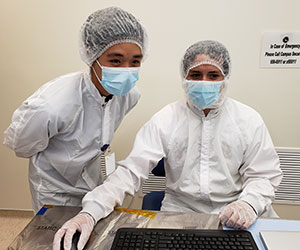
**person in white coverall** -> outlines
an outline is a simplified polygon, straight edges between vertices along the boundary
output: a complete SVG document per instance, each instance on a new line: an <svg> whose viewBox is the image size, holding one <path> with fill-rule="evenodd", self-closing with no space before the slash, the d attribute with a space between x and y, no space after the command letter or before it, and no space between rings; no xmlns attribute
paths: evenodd
<svg viewBox="0 0 300 250"><path fill-rule="evenodd" d="M93 12L81 27L79 39L81 56L84 62L89 66L88 70L69 74L59 77L43 85L14 112L11 125L5 132L5 144L13 150L20 157L30 158L29 171L29 179L34 211L36 214L44 204L75 206L80 206L84 195L103 182L100 169L99 157L112 141L114 133L124 117L137 103L140 97L140 93L135 85L138 78L138 72L143 58L147 50L147 38L146 31L138 20L131 14L117 7L111 7Z"/></svg>
<svg viewBox="0 0 300 250"><path fill-rule="evenodd" d="M282 176L279 164L279 160L267 129L260 115L251 108L226 96L231 69L231 64L228 51L223 45L215 41L200 41L187 49L182 61L181 70L186 99L169 104L153 116L138 132L132 151L126 159L119 162L116 170L108 177L104 183L87 194L82 201L83 208L79 215L66 222L56 234L54 241L55 247L64 233L66 238L71 239L72 235L76 230L81 231L82 238L81 247L85 244L94 226L93 222L98 220L110 214L117 203L121 205L126 193L133 195L140 189L143 182L162 157L165 161L166 183L166 189L161 211L193 212L218 214L221 222L230 227L245 229L253 223L258 216L277 217L271 206L275 188L280 184Z"/></svg>

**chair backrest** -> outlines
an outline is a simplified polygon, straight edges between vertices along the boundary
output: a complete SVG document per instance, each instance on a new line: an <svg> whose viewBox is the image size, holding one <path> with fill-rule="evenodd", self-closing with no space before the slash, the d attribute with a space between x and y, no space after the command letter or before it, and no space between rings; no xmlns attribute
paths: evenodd
<svg viewBox="0 0 300 250"><path fill-rule="evenodd" d="M142 205L142 209L145 210L154 210L158 211L160 210L162 201L164 197L165 193L164 191L152 191L144 195ZM152 174L156 176L164 177L165 175L164 163L164 159L161 159L158 163L156 167L152 170Z"/></svg>

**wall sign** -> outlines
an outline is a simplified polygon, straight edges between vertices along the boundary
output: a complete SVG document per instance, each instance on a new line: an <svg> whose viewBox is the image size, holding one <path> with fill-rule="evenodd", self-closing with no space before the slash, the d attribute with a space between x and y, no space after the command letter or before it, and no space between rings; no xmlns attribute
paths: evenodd
<svg viewBox="0 0 300 250"><path fill-rule="evenodd" d="M266 68L287 68L300 67L300 32L287 33L277 32L267 32L263 35L263 39L261 55L261 67Z"/></svg>

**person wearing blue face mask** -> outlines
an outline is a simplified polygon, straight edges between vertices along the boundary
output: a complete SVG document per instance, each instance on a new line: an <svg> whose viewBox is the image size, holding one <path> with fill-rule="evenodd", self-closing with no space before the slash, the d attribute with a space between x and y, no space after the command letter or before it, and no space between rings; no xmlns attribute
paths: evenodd
<svg viewBox="0 0 300 250"><path fill-rule="evenodd" d="M81 206L82 199L85 194L103 182L103 178L100 168L100 157L111 142L115 131L119 126L124 117L138 102L140 94L136 85L139 69L147 54L148 46L148 40L145 28L133 15L118 7L109 7L95 12L90 15L81 27L79 35L79 49L82 60L88 65L88 70L68 74L57 78L43 85L18 108L14 113L11 124L5 132L5 139L4 144L14 150L17 156L29 158L29 178L33 209L36 214L44 204L64 206Z"/></svg>
<svg viewBox="0 0 300 250"><path fill-rule="evenodd" d="M138 132L132 151L126 159L118 162L118 168L107 178L104 183L85 195L82 202L83 212L92 216L95 222L105 217L112 212L115 205L122 203L126 193L133 195L141 188L142 184L159 161L164 157L166 178L166 190L161 209L163 211L193 212L219 214L220 222L230 227L247 229L259 216L277 217L271 205L275 189L279 184L282 178L278 157L268 131L260 115L252 108L230 98L226 94L231 71L231 61L227 50L220 42L208 40L198 42L189 47L186 51L181 62L182 85L186 95L184 99L168 105L154 115ZM65 224L57 233L58 237L65 232L70 235L77 230L85 232L85 238L81 243L82 247L87 240L86 236L92 232L94 224L87 222L83 215L77 215Z"/></svg>
<svg viewBox="0 0 300 250"><path fill-rule="evenodd" d="M93 66L92 69L98 81L108 93L119 96L123 96L129 92L135 85L139 77L138 72L139 74L139 67L135 66L131 67L109 67L101 66L98 60L96 60L97 65L101 68L102 74L101 72L102 77L101 81Z"/></svg>

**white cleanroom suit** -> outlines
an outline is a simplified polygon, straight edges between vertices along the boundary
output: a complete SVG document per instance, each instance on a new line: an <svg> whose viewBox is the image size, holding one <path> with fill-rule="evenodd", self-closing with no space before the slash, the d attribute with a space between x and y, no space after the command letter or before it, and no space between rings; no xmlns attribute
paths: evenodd
<svg viewBox="0 0 300 250"><path fill-rule="evenodd" d="M161 210L212 213L219 213L224 206L236 200L246 201L254 208L258 215L276 216L271 206L275 188L279 185L282 175L279 165L279 160L267 129L260 115L253 109L227 97L222 106L215 110L211 110L206 118L203 112L195 108L189 107L186 101L178 101L168 105L156 114L140 130L137 135L132 152L125 160L119 162L116 170L103 184L87 194L83 200L83 211L90 213L97 220L109 214L117 203L121 203L126 192L132 194L138 191L148 174L156 165L161 158L165 157L166 185L166 192Z"/></svg>
<svg viewBox="0 0 300 250"><path fill-rule="evenodd" d="M80 206L82 198L86 193L103 182L100 171L99 155L111 142L115 131L128 111L136 105L140 96L137 86L124 96L114 96L108 102L99 92L92 82L90 73L83 71L62 76L43 85L16 110L13 116L11 125L5 132L5 144L16 152L16 156L30 158L29 179L34 211L37 212L43 204Z"/></svg>

